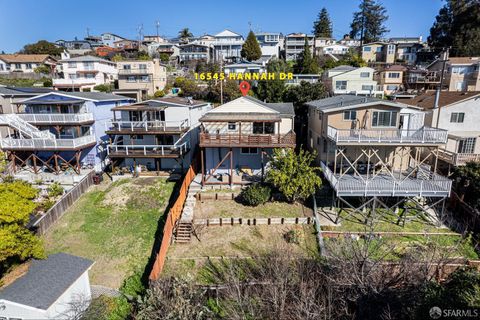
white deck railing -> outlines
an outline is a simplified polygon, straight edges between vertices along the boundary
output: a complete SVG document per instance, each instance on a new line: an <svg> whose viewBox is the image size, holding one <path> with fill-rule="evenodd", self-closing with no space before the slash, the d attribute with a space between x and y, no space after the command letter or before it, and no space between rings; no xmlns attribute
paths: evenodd
<svg viewBox="0 0 480 320"><path fill-rule="evenodd" d="M68 114L38 114L24 113L22 114L17 114L20 118L30 123L37 123L35 124L44 123L72 123L79 122L94 121L93 113L80 113L74 114L76 113Z"/></svg>
<svg viewBox="0 0 480 320"><path fill-rule="evenodd" d="M415 196L438 197L449 197L452 184L452 181L444 177L432 172L428 172L428 175L423 174L415 176L413 175L405 179L401 178L395 179L389 175L377 175L374 179L351 174L346 174L342 176L334 174L327 165L321 162L321 167L324 175L339 196Z"/></svg>
<svg viewBox="0 0 480 320"><path fill-rule="evenodd" d="M189 140L181 144L167 145L109 145L107 149L107 154L111 154L129 156L139 156L137 155L150 156L160 155L162 156L171 155L175 154L182 155L188 151L189 147Z"/></svg>
<svg viewBox="0 0 480 320"><path fill-rule="evenodd" d="M112 121L105 124L105 130L126 131L130 131L134 132L143 131L163 131L174 130L183 131L189 127L189 123L188 119L177 121Z"/></svg>
<svg viewBox="0 0 480 320"><path fill-rule="evenodd" d="M25 139L3 138L0 140L0 144L2 148L19 150L26 149L52 150L59 149L73 149L88 145L96 142L95 136L91 135L81 137L72 139L47 139L33 138Z"/></svg>
<svg viewBox="0 0 480 320"><path fill-rule="evenodd" d="M456 166L459 166L464 165L469 162L480 162L480 154L458 153L454 152L444 149L439 149L439 159Z"/></svg>
<svg viewBox="0 0 480 320"><path fill-rule="evenodd" d="M410 143L422 143L445 144L447 140L448 134L446 130L427 127L423 127L415 130L403 129L339 129L329 126L327 132L328 137L337 143L352 143L356 142L363 143L393 143L397 144Z"/></svg>

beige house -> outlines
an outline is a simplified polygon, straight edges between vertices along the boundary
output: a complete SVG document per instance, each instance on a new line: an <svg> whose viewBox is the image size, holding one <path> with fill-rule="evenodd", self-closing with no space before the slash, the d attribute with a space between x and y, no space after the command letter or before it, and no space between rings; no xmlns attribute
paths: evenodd
<svg viewBox="0 0 480 320"><path fill-rule="evenodd" d="M347 207L356 209L361 212L368 208L367 212L375 212L376 208L382 207L386 210L394 210L393 214L419 197L430 197L428 201L434 200L431 207L449 197L452 182L436 173L436 156L439 147L445 145L447 138L447 131L428 127L424 124L424 111L396 102L369 97L361 97L349 95L342 95L308 102L309 113L308 128L308 147L318 153L317 159L326 178L334 191L333 203L337 200L337 208ZM419 204L417 210L424 211ZM388 206L389 201L394 202Z"/></svg>
<svg viewBox="0 0 480 320"><path fill-rule="evenodd" d="M448 91L480 91L480 75L479 71L480 67L480 57L450 57L447 62L447 66L444 83L448 86ZM441 71L443 67L443 61L437 60L431 64L428 68L431 71Z"/></svg>
<svg viewBox="0 0 480 320"><path fill-rule="evenodd" d="M394 43L378 42L374 42L372 43L364 44L362 47L362 59L367 62L374 63L384 63L391 64L395 62L396 50L396 46Z"/></svg>
<svg viewBox="0 0 480 320"><path fill-rule="evenodd" d="M132 60L122 61L117 63L118 73L118 84L119 90L125 93L129 91L135 91L140 90L143 97L148 96L153 96L156 91L164 89L167 79L166 66L162 65L159 59L154 59L149 61L139 60Z"/></svg>
<svg viewBox="0 0 480 320"><path fill-rule="evenodd" d="M378 80L379 86L381 86L383 90L385 95L390 95L403 89L403 81L404 75L406 71L406 68L400 65L392 65L381 69L378 74Z"/></svg>
<svg viewBox="0 0 480 320"><path fill-rule="evenodd" d="M370 95L374 96L378 95L383 96L383 89L377 85L377 81L373 80L375 70L373 68L365 67L356 68L351 66L342 65L326 71L323 75L323 81L331 93L335 95L343 94L366 95Z"/></svg>
<svg viewBox="0 0 480 320"><path fill-rule="evenodd" d="M200 118L201 125L200 140L201 165L202 169L202 185L211 184L245 184L261 180L265 173L269 159L274 148L294 148L296 144L296 138L293 128L295 115L292 103L266 103L249 96L241 97L212 109Z"/></svg>

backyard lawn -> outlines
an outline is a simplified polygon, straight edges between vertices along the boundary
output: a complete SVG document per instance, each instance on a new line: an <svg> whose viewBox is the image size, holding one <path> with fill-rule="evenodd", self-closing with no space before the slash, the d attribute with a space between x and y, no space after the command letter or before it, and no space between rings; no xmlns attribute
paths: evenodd
<svg viewBox="0 0 480 320"><path fill-rule="evenodd" d="M292 204L284 202L279 202L275 201L256 206L256 207L244 205L234 200L207 200L203 201L198 201L194 210L194 219L219 218L245 218L288 217L305 217L312 216L312 210L299 203Z"/></svg>
<svg viewBox="0 0 480 320"><path fill-rule="evenodd" d="M244 258L274 249L279 249L288 247L294 251L309 257L318 255L318 251L315 232L313 225L260 225L254 226L237 225L233 226L196 226L196 231L198 238L192 237L191 243L185 244L174 243L169 249L165 268L161 276L183 276L190 275L196 277L198 281L202 282L201 275L202 267L207 259L238 258ZM290 230L294 230L298 235L298 243L288 243L284 237Z"/></svg>
<svg viewBox="0 0 480 320"><path fill-rule="evenodd" d="M122 179L109 185L105 184L93 187L79 199L49 231L45 237L46 253L65 252L91 259L96 261L90 273L91 284L102 285L113 288L119 288L125 278L138 270L142 272L150 256L158 221L165 212L174 184L162 178L150 178Z"/></svg>

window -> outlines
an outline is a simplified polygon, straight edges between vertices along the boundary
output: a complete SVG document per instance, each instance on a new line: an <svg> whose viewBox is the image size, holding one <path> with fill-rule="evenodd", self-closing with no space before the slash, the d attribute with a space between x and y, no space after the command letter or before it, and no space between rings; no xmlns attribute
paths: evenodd
<svg viewBox="0 0 480 320"><path fill-rule="evenodd" d="M319 119L321 122L322 119L322 115L320 111L319 113Z"/></svg>
<svg viewBox="0 0 480 320"><path fill-rule="evenodd" d="M90 79L96 78L94 77L96 76L92 73L86 73L85 76L85 78Z"/></svg>
<svg viewBox="0 0 480 320"><path fill-rule="evenodd" d="M4 65L2 64L0 64L0 71L3 71L4 69Z"/></svg>
<svg viewBox="0 0 480 320"><path fill-rule="evenodd" d="M125 64L124 66L123 64L123 69L126 70L130 70L131 69L131 65L129 64Z"/></svg>
<svg viewBox="0 0 480 320"><path fill-rule="evenodd" d="M26 69L32 69L32 64L30 63L26 63Z"/></svg>
<svg viewBox="0 0 480 320"><path fill-rule="evenodd" d="M92 62L83 62L84 69L87 70L93 70L94 66L94 63Z"/></svg>
<svg viewBox="0 0 480 320"><path fill-rule="evenodd" d="M347 81L336 81L335 84L335 89L338 90L346 90L347 86Z"/></svg>
<svg viewBox="0 0 480 320"><path fill-rule="evenodd" d="M245 148L241 148L241 154L245 154L250 155L256 154L258 153L258 149L257 148L253 148L243 147Z"/></svg>
<svg viewBox="0 0 480 320"><path fill-rule="evenodd" d="M397 112L389 111L375 111L373 112L372 121L372 127L395 127L396 125L397 116Z"/></svg>
<svg viewBox="0 0 480 320"><path fill-rule="evenodd" d="M71 79L74 80L72 79L77 79L77 74L68 74L70 80Z"/></svg>
<svg viewBox="0 0 480 320"><path fill-rule="evenodd" d="M387 85L387 90L397 90L398 88L398 86L396 85Z"/></svg>
<svg viewBox="0 0 480 320"><path fill-rule="evenodd" d="M141 81L144 82L149 82L150 80L149 76L147 75L142 75L141 77Z"/></svg>
<svg viewBox="0 0 480 320"><path fill-rule="evenodd" d="M21 64L19 63L15 63L15 69L22 69L21 66Z"/></svg>
<svg viewBox="0 0 480 320"><path fill-rule="evenodd" d="M457 153L462 153L473 154L474 152L476 140L476 138L468 138L460 140L459 141Z"/></svg>
<svg viewBox="0 0 480 320"><path fill-rule="evenodd" d="M472 67L466 66L454 66L456 67L452 67L451 72L455 74L466 74L472 72L474 69Z"/></svg>
<svg viewBox="0 0 480 320"><path fill-rule="evenodd" d="M228 130L231 131L237 130L236 129L236 123L234 122L228 122Z"/></svg>
<svg viewBox="0 0 480 320"><path fill-rule="evenodd" d="M136 140L143 140L143 135L138 135L138 134L134 136Z"/></svg>
<svg viewBox="0 0 480 320"><path fill-rule="evenodd" d="M450 122L453 123L463 123L464 121L464 113L452 113L451 116Z"/></svg>
<svg viewBox="0 0 480 320"><path fill-rule="evenodd" d="M371 47L364 47L363 50L365 52L371 52Z"/></svg>
<svg viewBox="0 0 480 320"><path fill-rule="evenodd" d="M378 53L382 52L382 47L377 47L376 50L377 54Z"/></svg>
<svg viewBox="0 0 480 320"><path fill-rule="evenodd" d="M127 78L127 82L136 82L136 77L134 76L128 76Z"/></svg>
<svg viewBox="0 0 480 320"><path fill-rule="evenodd" d="M147 69L147 65L145 64L139 64L139 69L142 70L146 70Z"/></svg>
<svg viewBox="0 0 480 320"><path fill-rule="evenodd" d="M326 139L323 139L323 152L327 153L325 152L327 152L327 148L328 144L326 143L328 143Z"/></svg>
<svg viewBox="0 0 480 320"><path fill-rule="evenodd" d="M76 62L68 62L68 68L76 68Z"/></svg>
<svg viewBox="0 0 480 320"><path fill-rule="evenodd" d="M362 90L367 91L373 91L373 85L362 85Z"/></svg>
<svg viewBox="0 0 480 320"><path fill-rule="evenodd" d="M343 116L343 120L356 120L357 118L356 111L352 110L346 110L348 111L344 111Z"/></svg>
<svg viewBox="0 0 480 320"><path fill-rule="evenodd" d="M0 105L0 114L1 114L5 113L3 111L3 107L4 106Z"/></svg>
<svg viewBox="0 0 480 320"><path fill-rule="evenodd" d="M319 138L318 136L316 141L317 145L320 145L320 136Z"/></svg>
<svg viewBox="0 0 480 320"><path fill-rule="evenodd" d="M274 123L272 122L254 122L253 125L253 133L256 134L273 134L274 132Z"/></svg>
<svg viewBox="0 0 480 320"><path fill-rule="evenodd" d="M368 72L361 72L360 75L361 78L368 78L370 77L370 73Z"/></svg>
<svg viewBox="0 0 480 320"><path fill-rule="evenodd" d="M400 73L396 72L389 72L388 74L388 78L393 78L397 79L400 78Z"/></svg>

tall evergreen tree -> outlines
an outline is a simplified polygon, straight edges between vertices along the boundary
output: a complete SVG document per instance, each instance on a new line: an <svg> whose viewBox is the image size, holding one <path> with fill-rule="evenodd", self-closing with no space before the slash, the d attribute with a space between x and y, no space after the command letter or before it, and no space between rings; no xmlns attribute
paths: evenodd
<svg viewBox="0 0 480 320"><path fill-rule="evenodd" d="M385 26L385 23L388 17L385 7L375 0L362 0L359 6L360 11L353 13L353 20L351 24L351 28L350 37L363 40L363 43L366 43L380 40L383 35L389 31Z"/></svg>
<svg viewBox="0 0 480 320"><path fill-rule="evenodd" d="M318 15L317 19L314 23L312 32L313 32L316 37L324 37L331 38L332 36L332 23L326 8L322 8Z"/></svg>
<svg viewBox="0 0 480 320"><path fill-rule="evenodd" d="M319 72L318 64L316 60L312 55L308 41L308 37L305 37L305 42L303 51L297 59L296 63L294 67L294 71L295 73L306 74L315 74Z"/></svg>
<svg viewBox="0 0 480 320"><path fill-rule="evenodd" d="M274 102L282 102L283 97L286 87L285 80L279 80L279 72L287 73L292 71L290 66L283 60L277 59L272 59L267 65L267 72L271 73L275 73L275 79L269 81L265 80L258 81L258 84L255 92L258 99L271 103Z"/></svg>
<svg viewBox="0 0 480 320"><path fill-rule="evenodd" d="M444 7L441 8L433 25L430 30L430 35L428 38L429 45L436 48L451 47L451 56L476 56L480 55L480 2L477 0L448 0Z"/></svg>
<svg viewBox="0 0 480 320"><path fill-rule="evenodd" d="M249 61L253 61L259 59L262 55L261 49L253 31L250 31L245 42L242 47L241 54L241 56Z"/></svg>

